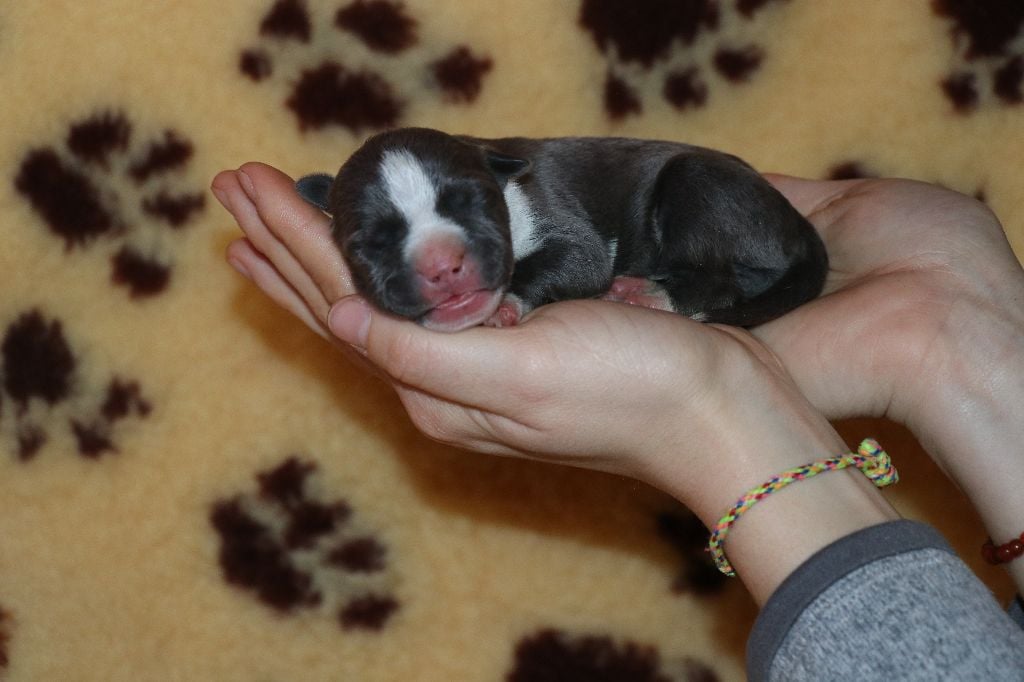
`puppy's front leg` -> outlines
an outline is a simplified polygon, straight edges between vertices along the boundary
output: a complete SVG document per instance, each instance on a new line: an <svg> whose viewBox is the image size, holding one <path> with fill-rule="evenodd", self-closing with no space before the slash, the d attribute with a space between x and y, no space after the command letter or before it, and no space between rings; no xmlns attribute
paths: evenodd
<svg viewBox="0 0 1024 682"><path fill-rule="evenodd" d="M484 322L484 326L497 328L514 326L518 324L525 315L527 311L521 299L513 293L506 293L503 297L496 311Z"/></svg>

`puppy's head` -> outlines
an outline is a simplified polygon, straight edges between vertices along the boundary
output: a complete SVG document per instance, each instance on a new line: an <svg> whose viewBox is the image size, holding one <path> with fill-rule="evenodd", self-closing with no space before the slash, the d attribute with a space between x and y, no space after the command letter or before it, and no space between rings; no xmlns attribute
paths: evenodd
<svg viewBox="0 0 1024 682"><path fill-rule="evenodd" d="M526 171L529 162L495 153L469 141L429 129L401 129L373 136L344 164L332 184L327 204L333 215L333 237L345 255L359 291L380 308L439 330L453 331L482 323L495 311L511 277L513 261L508 210L502 192L509 179Z"/></svg>

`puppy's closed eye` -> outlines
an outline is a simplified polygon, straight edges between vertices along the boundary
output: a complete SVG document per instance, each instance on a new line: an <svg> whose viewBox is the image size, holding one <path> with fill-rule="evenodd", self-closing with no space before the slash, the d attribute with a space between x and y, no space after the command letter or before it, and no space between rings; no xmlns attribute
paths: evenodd
<svg viewBox="0 0 1024 682"><path fill-rule="evenodd" d="M441 190L438 196L437 205L438 212L450 214L464 212L472 209L475 205L476 197L472 188L464 184L450 184Z"/></svg>
<svg viewBox="0 0 1024 682"><path fill-rule="evenodd" d="M406 221L399 214L388 214L367 220L360 229L352 234L348 241L350 247L358 249L362 252L371 251L382 251L393 250L396 246L401 244L407 231Z"/></svg>
<svg viewBox="0 0 1024 682"><path fill-rule="evenodd" d="M406 229L405 220L400 216L396 214L390 214L377 219L373 233L382 240L393 243L392 240L401 238Z"/></svg>

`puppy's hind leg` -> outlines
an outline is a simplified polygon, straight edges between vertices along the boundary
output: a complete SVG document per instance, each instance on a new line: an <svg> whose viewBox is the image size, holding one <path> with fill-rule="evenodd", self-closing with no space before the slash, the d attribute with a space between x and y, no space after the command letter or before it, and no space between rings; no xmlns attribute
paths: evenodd
<svg viewBox="0 0 1024 682"><path fill-rule="evenodd" d="M745 327L755 326L781 315L820 293L827 268L827 257L816 231L781 194L741 160L722 154L701 152L677 156L665 164L658 177L654 223L660 231L662 252L655 280L662 281L678 312L701 320Z"/></svg>
<svg viewBox="0 0 1024 682"><path fill-rule="evenodd" d="M668 276L655 280L660 284L671 303L673 310L699 322L726 322L721 316L721 312L731 310L741 298L742 293L734 277L705 271L677 268Z"/></svg>

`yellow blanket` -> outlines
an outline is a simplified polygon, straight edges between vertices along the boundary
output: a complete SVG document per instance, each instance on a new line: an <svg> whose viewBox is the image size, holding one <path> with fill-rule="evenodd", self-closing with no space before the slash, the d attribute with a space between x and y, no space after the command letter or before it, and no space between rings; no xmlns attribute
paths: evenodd
<svg viewBox="0 0 1024 682"><path fill-rule="evenodd" d="M814 177L878 174L917 177L983 197L1000 216L1019 255L1024 249L1024 109L1021 105L1022 27L1003 2L695 0L522 0L512 3L435 0L51 1L0 4L0 336L0 680L418 680L674 680L742 680L744 643L756 610L740 584L721 581L702 553L703 530L669 497L625 479L445 449L417 435L388 389L357 371L223 264L222 252L237 230L206 190L215 171L260 159L293 174L335 169L368 133L391 125L423 125L480 136L606 134L683 140L736 153L760 168ZM850 441L876 435L899 464L904 481L888 495L905 514L936 524L1002 600L1011 594L1007 580L977 557L984 532L974 513L904 431L890 424L859 421L841 426Z"/></svg>

